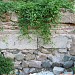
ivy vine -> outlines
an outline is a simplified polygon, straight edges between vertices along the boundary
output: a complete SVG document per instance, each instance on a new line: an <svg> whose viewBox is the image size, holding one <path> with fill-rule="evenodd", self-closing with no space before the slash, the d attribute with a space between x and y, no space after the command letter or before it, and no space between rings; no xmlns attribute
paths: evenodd
<svg viewBox="0 0 75 75"><path fill-rule="evenodd" d="M20 29L22 34L24 35L28 35L30 33L29 30L35 30L35 32L39 37L40 35L42 39L43 37L44 42L47 43L49 40L50 42L51 36L51 29L57 26L57 25L59 21L60 14L61 8L70 9L68 10L73 10L74 0L70 1L72 0L14 0L6 2L0 1L0 16L5 13L9 11L13 11L17 13L19 15L18 20L19 25L18 25Z"/></svg>

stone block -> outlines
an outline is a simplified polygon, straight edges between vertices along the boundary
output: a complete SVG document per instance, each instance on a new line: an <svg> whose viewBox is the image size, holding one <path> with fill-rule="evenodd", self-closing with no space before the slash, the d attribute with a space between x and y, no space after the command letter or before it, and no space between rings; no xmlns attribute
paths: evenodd
<svg viewBox="0 0 75 75"><path fill-rule="evenodd" d="M31 60L33 61L29 61L29 67L34 68L41 68L42 61L41 63L41 61Z"/></svg>
<svg viewBox="0 0 75 75"><path fill-rule="evenodd" d="M75 14L73 13L71 13L68 11L64 13L63 12L61 13L62 15L61 23L74 23L75 25Z"/></svg>
<svg viewBox="0 0 75 75"><path fill-rule="evenodd" d="M64 72L65 69L61 67L54 67L53 70L53 72L55 75L59 75Z"/></svg>
<svg viewBox="0 0 75 75"><path fill-rule="evenodd" d="M52 38L51 40L53 43L52 44L48 43L49 44L43 44L43 42L41 38L39 38L39 48L41 46L45 48L61 48L62 49L67 47L68 38L65 36L59 35L57 36Z"/></svg>
<svg viewBox="0 0 75 75"><path fill-rule="evenodd" d="M37 38L31 34L30 35L32 39L31 40L26 38L21 37L23 38L20 37L19 39L20 34L16 34L12 32L12 34L9 34L9 32L6 34L1 34L0 37L0 49L37 49Z"/></svg>

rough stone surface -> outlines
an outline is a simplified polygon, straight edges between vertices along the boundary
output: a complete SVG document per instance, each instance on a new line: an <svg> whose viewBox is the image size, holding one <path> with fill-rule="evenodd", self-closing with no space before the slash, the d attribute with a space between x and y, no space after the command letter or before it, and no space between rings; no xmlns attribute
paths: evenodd
<svg viewBox="0 0 75 75"><path fill-rule="evenodd" d="M43 72L42 72L30 74L28 75L54 75L53 72L47 71Z"/></svg>
<svg viewBox="0 0 75 75"><path fill-rule="evenodd" d="M25 58L27 60L34 60L35 59L35 55L34 54L30 54L28 53Z"/></svg>
<svg viewBox="0 0 75 75"><path fill-rule="evenodd" d="M54 66L58 67L62 67L63 65L64 64L60 63L54 62L56 63L52 63L52 68L56 67Z"/></svg>
<svg viewBox="0 0 75 75"><path fill-rule="evenodd" d="M29 71L29 73L33 73L37 71L36 70L35 68L31 68Z"/></svg>
<svg viewBox="0 0 75 75"><path fill-rule="evenodd" d="M9 31L7 34L1 35L0 36L0 49L37 49L37 38L31 34L30 33L30 37L34 40L30 41L29 39L25 38L24 39L18 38L20 34L17 34L13 32L10 34L9 35ZM18 31L18 33L19 33L19 32Z"/></svg>
<svg viewBox="0 0 75 75"><path fill-rule="evenodd" d="M53 38L52 39L53 44L52 45L50 44L43 45L42 41L43 40L39 39L39 46L43 46L45 48L66 48L67 46L68 38L64 36L57 36Z"/></svg>
<svg viewBox="0 0 75 75"><path fill-rule="evenodd" d="M64 13L60 13L62 14L62 17L61 22L64 23L74 23L75 25L75 14L73 13L71 13L68 11Z"/></svg>
<svg viewBox="0 0 75 75"><path fill-rule="evenodd" d="M40 54L42 55L37 56L37 60L42 61L46 60L47 58L48 57L44 54Z"/></svg>
<svg viewBox="0 0 75 75"><path fill-rule="evenodd" d="M15 59L19 61L20 61L24 59L24 55L21 53L19 53L15 55Z"/></svg>
<svg viewBox="0 0 75 75"><path fill-rule="evenodd" d="M64 63L65 62L70 60L72 58L69 56L65 55L63 58Z"/></svg>
<svg viewBox="0 0 75 75"><path fill-rule="evenodd" d="M29 73L29 68L23 68L24 73L27 74Z"/></svg>
<svg viewBox="0 0 75 75"><path fill-rule="evenodd" d="M62 53L67 53L67 49L59 49L59 52Z"/></svg>
<svg viewBox="0 0 75 75"><path fill-rule="evenodd" d="M37 61L33 60L29 62L29 67L30 67L33 68L31 67L36 68L41 68L41 63L42 65L41 61Z"/></svg>
<svg viewBox="0 0 75 75"><path fill-rule="evenodd" d="M46 61L42 62L42 64L41 64L43 68L50 68L52 64L51 63L49 60L44 60Z"/></svg>
<svg viewBox="0 0 75 75"><path fill-rule="evenodd" d="M6 57L13 59L15 58L15 55L11 53L7 52L3 55Z"/></svg>
<svg viewBox="0 0 75 75"><path fill-rule="evenodd" d="M75 56L71 56L71 60L75 61Z"/></svg>
<svg viewBox="0 0 75 75"><path fill-rule="evenodd" d="M71 46L70 51L69 51L71 55L75 55L75 38L73 36L72 41L72 42Z"/></svg>
<svg viewBox="0 0 75 75"><path fill-rule="evenodd" d="M49 51L47 49L44 49L40 50L40 51L45 54L49 54Z"/></svg>
<svg viewBox="0 0 75 75"><path fill-rule="evenodd" d="M75 63L71 60L72 61L68 61L64 62L63 66L65 67L63 68L69 68L73 66L74 64Z"/></svg>
<svg viewBox="0 0 75 75"><path fill-rule="evenodd" d="M18 21L18 17L15 12L12 12L11 19L13 21L17 22Z"/></svg>
<svg viewBox="0 0 75 75"><path fill-rule="evenodd" d="M64 72L65 69L61 67L54 67L53 69L53 73L56 75L58 75Z"/></svg>
<svg viewBox="0 0 75 75"><path fill-rule="evenodd" d="M29 66L29 62L27 61L22 61L22 67L25 68L23 67L27 68Z"/></svg>

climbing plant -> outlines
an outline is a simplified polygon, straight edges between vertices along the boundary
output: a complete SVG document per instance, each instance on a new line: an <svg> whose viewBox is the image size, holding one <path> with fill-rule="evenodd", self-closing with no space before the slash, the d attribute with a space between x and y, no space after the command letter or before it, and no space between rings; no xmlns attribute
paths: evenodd
<svg viewBox="0 0 75 75"><path fill-rule="evenodd" d="M69 0L11 0L13 1L5 2L1 1L0 4L0 14L4 13L11 10L12 11L14 11L19 15L18 20L19 25L18 23L18 25L20 29L22 34L24 35L28 35L30 33L29 30L34 30L32 29L36 30L34 31L38 36L42 36L40 37L44 39L43 40L46 44L49 40L50 42L51 36L51 29L57 26L57 25L59 21L60 14L61 8L63 8L68 9L72 11L73 9L74 0L73 1Z"/></svg>

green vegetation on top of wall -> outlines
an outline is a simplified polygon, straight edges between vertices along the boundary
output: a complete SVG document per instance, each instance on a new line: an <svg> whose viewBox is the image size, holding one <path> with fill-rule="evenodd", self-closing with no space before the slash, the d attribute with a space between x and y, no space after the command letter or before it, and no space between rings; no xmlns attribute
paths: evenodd
<svg viewBox="0 0 75 75"><path fill-rule="evenodd" d="M37 35L42 37L44 42L47 43L49 40L50 42L51 34L51 29L56 26L57 26L57 25L59 21L60 14L61 8L70 9L68 10L73 10L73 8L74 0L73 1L67 0L12 0L14 1L5 2L1 1L0 4L0 15L7 12L8 11L15 11L19 16L19 22L18 20L19 25L18 25L20 28L22 34L25 35L29 34L29 30L31 29L35 29L35 32Z"/></svg>

